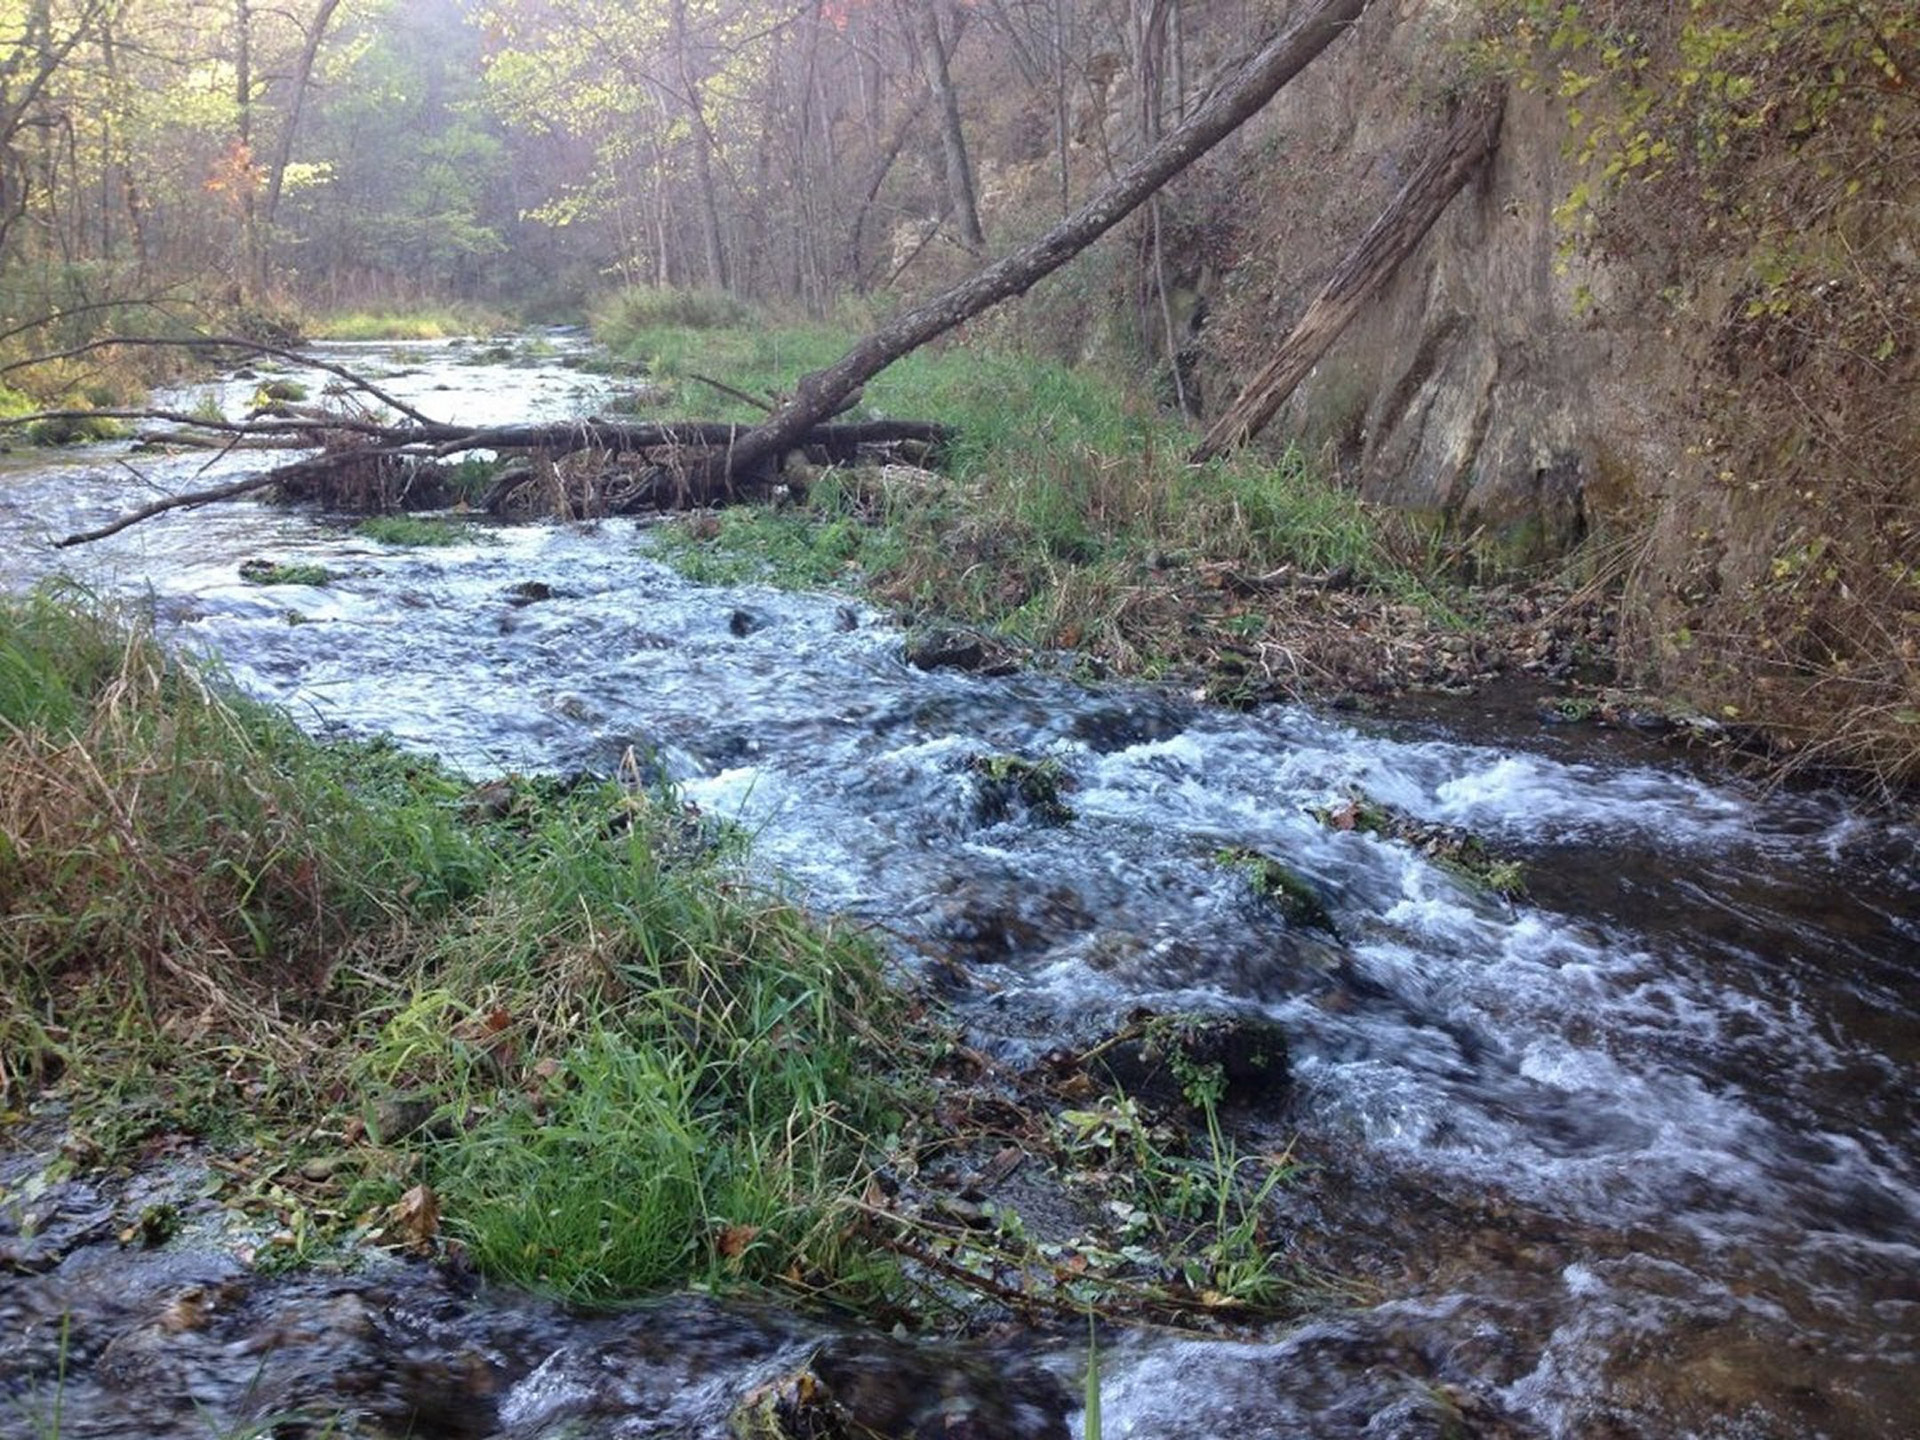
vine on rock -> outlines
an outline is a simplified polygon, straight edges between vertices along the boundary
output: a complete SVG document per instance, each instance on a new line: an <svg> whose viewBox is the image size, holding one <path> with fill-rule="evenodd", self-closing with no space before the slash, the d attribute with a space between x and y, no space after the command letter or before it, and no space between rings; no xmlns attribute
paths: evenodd
<svg viewBox="0 0 1920 1440"><path fill-rule="evenodd" d="M1681 472L1656 487L1641 572L1628 591L1624 628L1649 679L1732 722L1759 721L1788 741L1787 760L1865 768L1894 782L1920 778L1920 253L1920 13L1906 0L1492 0L1475 61L1557 101L1565 113L1571 182L1556 210L1563 268L1575 274L1575 303L1601 323L1653 329L1679 358L1695 411Z"/></svg>

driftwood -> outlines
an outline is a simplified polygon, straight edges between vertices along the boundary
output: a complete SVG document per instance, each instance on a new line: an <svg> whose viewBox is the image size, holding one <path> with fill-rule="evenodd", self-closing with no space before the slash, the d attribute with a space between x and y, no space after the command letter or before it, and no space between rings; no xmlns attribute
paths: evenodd
<svg viewBox="0 0 1920 1440"><path fill-rule="evenodd" d="M487 497L502 514L536 506L589 513L734 500L778 484L784 460L797 451L818 450L828 459L847 459L860 445L909 443L925 451L947 438L943 427L919 422L830 423L855 400L865 382L905 355L1004 300L1022 294L1124 220L1184 169L1236 130L1362 16L1370 0L1317 0L1290 27L1250 54L1192 117L1145 151L1075 212L1032 243L863 337L835 364L802 377L765 420L752 426L701 424L619 425L597 419L565 424L467 429L438 423L338 367L322 365L406 420L392 427L364 417L337 426L299 418L240 423L235 438L292 433L308 435L323 453L244 482L174 497L101 529L65 538L63 546L98 538L155 514L276 485L289 494L311 485L316 499L351 495L376 505L412 492L420 466L476 449L525 451L531 461L525 473ZM315 363L309 357L230 338L189 342L201 348L232 348ZM596 457L564 473L566 456ZM104 344L182 342L120 340Z"/></svg>
<svg viewBox="0 0 1920 1440"><path fill-rule="evenodd" d="M1262 371L1210 427L1191 457L1198 464L1231 452L1260 432L1368 301L1384 287L1496 146L1503 111L1497 94L1463 107L1446 133L1338 268Z"/></svg>
<svg viewBox="0 0 1920 1440"><path fill-rule="evenodd" d="M299 443L320 452L238 481L166 497L95 529L67 536L55 543L63 548L102 539L160 514L274 489L287 497L345 508L379 510L432 505L447 497L438 464L473 451L522 452L537 459L531 467L509 468L484 499L483 508L502 516L557 512L578 516L681 507L714 499L708 487L691 484L688 458L725 452L747 428L737 424L705 422L617 423L599 419L532 425L464 427L432 422L386 425L359 416L267 416L248 421L202 421L176 412L83 412L198 426L231 446L256 442ZM930 421L885 421L821 423L789 447L829 463L851 463L866 449L899 450L924 458L950 440L949 428ZM777 471L742 472L733 494L740 499L780 483Z"/></svg>

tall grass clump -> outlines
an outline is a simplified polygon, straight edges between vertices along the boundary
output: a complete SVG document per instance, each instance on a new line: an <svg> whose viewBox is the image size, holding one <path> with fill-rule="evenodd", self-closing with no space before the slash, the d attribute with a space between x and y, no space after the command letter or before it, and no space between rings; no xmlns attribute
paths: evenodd
<svg viewBox="0 0 1920 1440"><path fill-rule="evenodd" d="M417 911L452 902L474 889L484 874L481 859L434 798L414 792L404 805L369 806L359 791L387 783L397 762L361 748L352 758L311 745L283 717L221 694L202 670L163 649L142 615L97 604L81 594L50 590L0 603L0 964L16 1009L45 1009L55 991L100 982L164 1010L176 1005L229 1006L264 997L314 993L356 935L397 918L394 896L405 892Z"/></svg>
<svg viewBox="0 0 1920 1440"><path fill-rule="evenodd" d="M746 882L734 838L634 783L507 778L478 786L387 744L320 745L275 712L230 695L201 667L166 650L145 616L65 588L0 601L0 1094L62 1083L81 1121L130 1144L150 1125L241 1134L294 1158L318 1135L364 1135L369 1150L344 1213L365 1213L423 1179L438 1190L445 1226L491 1274L575 1298L605 1300L686 1282L800 1284L864 1294L887 1276L844 1225L869 1175L868 1148L899 1127L912 1090L899 1076L926 1064L874 951Z"/></svg>
<svg viewBox="0 0 1920 1440"><path fill-rule="evenodd" d="M1195 594L1210 573L1345 572L1355 585L1442 612L1415 556L1370 508L1295 449L1194 467L1185 462L1193 438L1183 425L1106 373L1031 354L951 344L917 350L868 383L862 400L868 412L943 421L956 431L937 480L875 474L829 477L811 488L808 510L746 520L725 517L698 542L674 541L675 560L697 577L728 580L758 573L803 586L855 578L885 599L918 610L995 625L1034 645L1092 650L1128 669L1151 669L1193 647ZM652 335L656 365L681 374L748 375L755 390L790 385L797 374L833 361L851 337L804 329ZM757 573L742 554L765 561Z"/></svg>
<svg viewBox="0 0 1920 1440"><path fill-rule="evenodd" d="M600 300L590 311L589 322L597 338L616 352L627 352L636 336L648 331L670 329L705 331L748 327L756 320L751 306L741 298L710 289L634 285L614 292Z"/></svg>
<svg viewBox="0 0 1920 1440"><path fill-rule="evenodd" d="M745 885L697 827L661 830L644 803L592 786L544 810L515 876L440 935L412 993L396 998L362 1070L378 1089L447 1094L462 1124L430 1149L429 1169L455 1232L485 1269L519 1283L584 1301L637 1293L692 1276L717 1284L803 1275L841 1286L860 1268L840 1231L840 1206L864 1177L868 1142L900 1126L893 1083L902 1031L875 954Z"/></svg>
<svg viewBox="0 0 1920 1440"><path fill-rule="evenodd" d="M496 334L510 328L511 322L500 314L477 307L459 305L391 310L338 312L309 319L304 328L315 339L345 341L410 340L435 340L466 336Z"/></svg>

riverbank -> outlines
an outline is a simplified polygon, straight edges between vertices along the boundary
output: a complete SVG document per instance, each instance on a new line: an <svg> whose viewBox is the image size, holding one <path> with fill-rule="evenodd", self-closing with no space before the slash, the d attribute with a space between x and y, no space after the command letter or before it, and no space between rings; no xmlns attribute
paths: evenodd
<svg viewBox="0 0 1920 1440"><path fill-rule="evenodd" d="M205 1436L203 1416L366 1416L361 1433L612 1434L666 1414L687 1433L721 1436L744 1396L810 1362L836 1385L876 1373L929 1404L950 1433L964 1407L1034 1397L1037 1417L990 1433L1055 1436L1084 1385L1087 1301L1140 1302L1116 1281L1150 1279L1182 1325L1101 1332L1102 1404L1112 1429L1159 1437L1254 1426L1312 1434L1441 1433L1457 1410L1478 1432L1674 1434L1750 1404L1778 1428L1816 1402L1836 1436L1897 1434L1904 1253L1883 1248L1910 1170L1902 1073L1913 879L1902 836L1827 795L1710 783L1658 762L1634 738L1486 717L1506 693L1425 699L1415 719L1197 704L1187 686L1084 683L1045 666L988 678L905 664L909 635L849 597L692 585L658 563L658 531L618 521L448 527L428 549L306 509L239 504L171 514L73 552L43 542L200 482L201 457L159 455L134 475L107 455L9 477L2 512L23 562L138 599L170 642L221 657L237 688L296 714L307 731L442 757L462 775L428 812L503 852L467 899L411 921L404 996L375 984L383 952L341 947L335 990L276 994L268 1015L292 1029L332 1017L314 1066L257 1061L253 1041L204 1005L178 1007L160 1065L115 1073L146 1030L101 1007L88 1090L72 1075L9 1105L0 1409L62 1404L69 1434ZM603 825L641 795L485 782L508 773L620 775L631 750L647 783L751 832L753 865L682 870L694 889L769 902L768 883L875 939L929 987L868 1018L932 1022L930 1051L898 1035L901 1126L866 1136L846 1250L880 1286L866 1326L819 1320L809 1278L718 1276L725 1295L591 1315L473 1275L464 1199L434 1171L500 1115L571 1117L573 1054L542 1039L578 1040L597 1007L540 1010L540 994L577 995L575 953L522 935L489 880L602 868L534 862L549 822L618 852ZM471 367L461 347L408 346L370 358L412 402L497 420L506 404L603 406L602 383L567 365ZM1278 1030L1236 1062L1187 1049L1186 1075L1103 1077L1088 1055L1122 1032L1198 1006ZM421 1106L381 1110L380 1072L347 1062L385 1027L394 1053L452 1057L423 1126L386 1142ZM593 895L572 933L589 955L633 933ZM312 1129L253 1119L299 1083L312 1090ZM1203 1107L1211 1064L1252 1090L1221 1102L1217 1151ZM719 1260L717 1225L689 1247L699 1285ZM1275 1322L1220 1302L1264 1284ZM952 1348L930 1337L984 1326L995 1335ZM1224 1318L1240 1344L1184 1338ZM380 1260L425 1242L444 1264ZM110 793L168 794L156 776ZM1832 1046L1866 1058L1836 1073ZM1780 1360L1818 1352L1821 1374Z"/></svg>
<svg viewBox="0 0 1920 1440"><path fill-rule="evenodd" d="M1631 549L1594 544L1555 566L1492 574L1475 537L1444 536L1415 518L1358 500L1297 449L1190 467L1188 430L1099 370L969 342L916 353L873 382L865 402L872 414L938 417L960 436L938 463L823 468L795 461L780 502L668 518L659 529L663 555L696 581L853 590L886 606L907 624L979 626L1004 653L1097 676L1153 679L1233 707L1297 700L1364 712L1386 709L1410 694L1460 695L1515 682L1537 696L1543 722L1631 726L1740 763L1790 771L1800 749L1751 714L1704 714L1681 698L1638 691L1618 666L1619 603ZM640 378L634 392L665 415L754 419L756 410L710 383L715 376L748 398L835 357L851 335L829 327L761 325L736 301L630 291L596 315L596 336ZM1828 777L1858 786L1876 777L1858 774Z"/></svg>
<svg viewBox="0 0 1920 1440"><path fill-rule="evenodd" d="M122 1244L163 1245L194 1215L174 1199L132 1203L154 1170L198 1166L197 1209L235 1212L254 1269L339 1264L364 1245L439 1259L537 1293L602 1304L689 1286L718 1293L769 1293L913 1328L966 1329L1007 1313L1042 1319L1089 1313L1207 1327L1292 1308L1307 1291L1292 1262L1265 1242L1265 1203L1288 1165L1242 1155L1218 1118L1231 1092L1285 1086L1285 1040L1145 1016L1088 1046L1088 1056L1128 1054L1126 1068L1063 1049L1025 1073L968 1047L931 992L850 927L810 917L746 874L744 836L680 799L632 754L618 777L468 779L385 743L319 743L161 646L142 612L55 588L0 602L1 891L7 896L0 936L0 1082L6 1131L45 1162L0 1186L0 1266L31 1271L62 1262L58 1196L78 1180L103 1194ZM69 1246L98 1241L99 1225L67 1233ZM943 983L971 983L951 960Z"/></svg>

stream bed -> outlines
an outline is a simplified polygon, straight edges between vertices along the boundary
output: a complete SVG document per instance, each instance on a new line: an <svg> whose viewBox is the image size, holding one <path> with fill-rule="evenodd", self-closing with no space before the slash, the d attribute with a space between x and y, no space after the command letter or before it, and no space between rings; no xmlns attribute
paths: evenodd
<svg viewBox="0 0 1920 1440"><path fill-rule="evenodd" d="M612 771L633 753L705 811L745 825L757 863L810 906L884 925L910 957L951 957L972 978L953 999L975 1045L1018 1062L1148 1004L1258 1011L1289 1034L1296 1078L1287 1106L1255 1127L1309 1160L1308 1178L1280 1204L1291 1234L1355 1286L1351 1303L1227 1343L1141 1330L1103 1338L1103 1433L1134 1437L1911 1437L1920 1434L1920 866L1914 831L1831 796L1704 779L1630 736L1544 728L1491 702L1453 701L1419 717L1366 722L1289 706L1236 714L1153 688L915 670L887 618L847 598L693 586L658 561L634 521L490 528L449 549L399 549L364 540L337 519L242 502L166 516L73 552L46 543L151 499L266 464L258 455L148 457L97 446L43 469L0 471L0 541L10 587L63 571L101 592L149 595L168 632L318 734L387 735L472 773ZM233 1422L318 1402L357 1408L374 1434L507 1437L721 1435L739 1394L818 1352L856 1372L884 1352L892 1385L953 1401L899 1434L1076 1435L1085 1337L924 1345L691 1298L595 1317L398 1264L355 1276L258 1278L218 1245L125 1252L106 1238L34 1273L0 1274L0 1435L38 1435L57 1366L62 1437L228 1434ZM329 348L439 418L477 423L592 411L611 385L566 368L564 338L509 366L442 344ZM1401 841L1325 826L1310 813L1358 793L1424 821L1462 826L1526 863L1530 898L1514 905L1475 891ZM1283 857L1326 897L1338 938L1288 927L1213 857L1233 846ZM982 808L974 757L1052 761L1068 784L1069 823ZM325 564L331 585L252 587L237 572L252 557ZM63 1222L113 1232L129 1198L75 1191ZM28 1165L0 1151L0 1208Z"/></svg>

